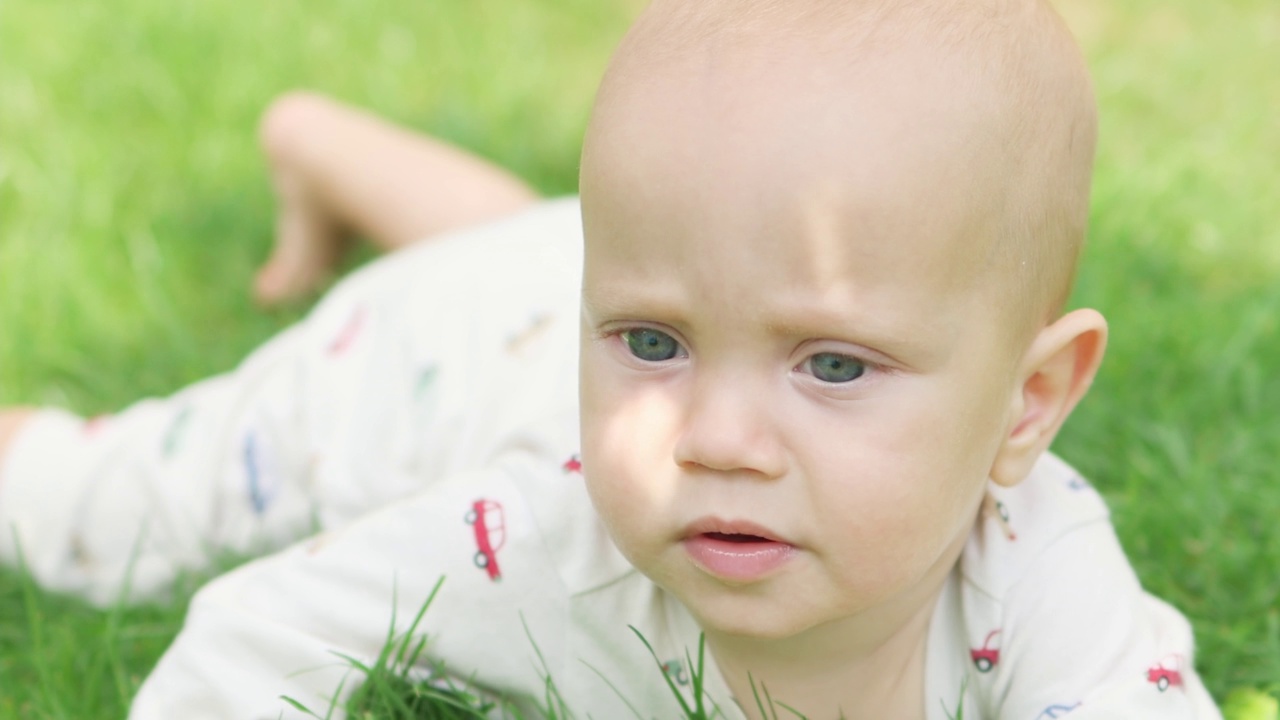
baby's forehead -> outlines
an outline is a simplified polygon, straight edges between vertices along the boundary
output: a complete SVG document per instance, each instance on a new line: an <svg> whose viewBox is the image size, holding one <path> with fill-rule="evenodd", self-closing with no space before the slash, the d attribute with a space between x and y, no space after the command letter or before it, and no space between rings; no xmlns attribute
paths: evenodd
<svg viewBox="0 0 1280 720"><path fill-rule="evenodd" d="M767 287L802 304L820 301L837 306L855 294L898 290L907 286L927 287L943 296L956 297L978 286L993 288L999 279L988 274L995 233L993 220L966 203L964 197L936 198L926 208L917 192L880 182L874 174L855 180L842 176L804 175L786 176L767 181L754 176L717 182L713 174L694 168L682 173L660 168L635 175L602 178L582 195L588 274L596 274L605 268L627 276L656 278L683 273L694 274L709 296L723 296L734 291L716 289ZM591 262L606 253L612 262L603 266Z"/></svg>
<svg viewBox="0 0 1280 720"><path fill-rule="evenodd" d="M618 89L598 107L583 159L582 195L590 231L594 217L607 213L614 223L665 228L656 232L681 234L690 246L734 242L765 266L807 262L819 276L862 260L877 259L887 272L920 274L941 260L954 280L963 281L989 251L998 202L999 148L989 129L1000 120L970 94L945 92L949 83L938 77L936 92L904 91L895 75L800 72L813 58L794 56L774 64L753 66L754 61L697 72L654 73Z"/></svg>
<svg viewBox="0 0 1280 720"><path fill-rule="evenodd" d="M751 22L739 22L720 0L699 4L659 0L623 44L603 84L584 146L581 185L585 219L610 213L613 221L689 217L782 225L827 224L854 252L896 250L908 262L941 259L963 283L987 272L986 282L1018 288L1009 298L1048 308L1065 296L1085 220L1093 141L1093 100L1072 42L1040 0L991 0L986 16L971 2L792 3L746 2ZM882 8L866 18L840 7Z"/></svg>
<svg viewBox="0 0 1280 720"><path fill-rule="evenodd" d="M976 206L992 200L1007 150L1001 133L1009 123L1008 101L992 84L971 82L982 61L927 45L926 38L903 36L898 44L862 39L878 49L860 51L847 31L824 32L812 17L800 16L801 27L781 31L758 24L735 25L696 37L676 49L663 47L672 41L667 27L641 29L624 47L601 91L584 150L584 195L599 181L629 180L634 193L647 194L647 188L681 189L691 202L702 198L756 205L795 195L820 195L826 203L857 200L890 211L956 203ZM843 187L845 198L828 197Z"/></svg>

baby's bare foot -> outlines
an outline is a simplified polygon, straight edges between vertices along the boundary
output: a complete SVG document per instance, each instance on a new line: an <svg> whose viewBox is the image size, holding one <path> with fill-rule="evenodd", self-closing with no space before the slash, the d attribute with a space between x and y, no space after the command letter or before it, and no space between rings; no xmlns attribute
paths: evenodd
<svg viewBox="0 0 1280 720"><path fill-rule="evenodd" d="M303 188L277 182L280 205L277 218L275 244L271 256L258 271L254 283L254 298L263 306L273 306L303 298L318 290L328 281L336 267L346 246L344 231L337 222L306 196Z"/></svg>

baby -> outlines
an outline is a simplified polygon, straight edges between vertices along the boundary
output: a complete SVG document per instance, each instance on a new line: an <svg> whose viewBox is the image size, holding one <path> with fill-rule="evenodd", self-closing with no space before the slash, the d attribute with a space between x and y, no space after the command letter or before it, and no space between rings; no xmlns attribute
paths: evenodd
<svg viewBox="0 0 1280 720"><path fill-rule="evenodd" d="M1046 448L1095 377L1108 329L1095 310L1063 311L1085 227L1095 128L1092 92L1078 52L1053 11L1039 0L875 2L656 0L621 45L601 87L582 156L581 199L545 203L509 220L404 250L347 279L306 320L253 355L238 371L95 424L43 410L16 429L0 488L3 557L13 563L20 549L40 581L109 602L126 575L140 592L158 592L179 568L200 566L214 550L260 551L323 529L319 536L220 577L195 596L185 628L139 693L131 718L292 718L280 694L317 706L339 689L347 668L333 653L372 658L383 644L389 615L411 618L440 576L447 578L424 621L432 655L459 677L508 698L541 698L546 673L578 717L676 717L678 706L630 625L645 636L677 689L728 718L760 718L757 691L811 719L1220 718L1193 668L1191 631L1177 611L1142 591L1118 544L1099 495ZM701 685L690 681L701 635L709 652Z"/></svg>

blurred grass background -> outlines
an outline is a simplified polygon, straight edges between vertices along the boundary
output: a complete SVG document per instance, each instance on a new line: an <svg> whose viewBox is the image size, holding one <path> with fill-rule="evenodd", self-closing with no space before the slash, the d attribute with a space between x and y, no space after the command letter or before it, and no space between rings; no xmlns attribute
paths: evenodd
<svg viewBox="0 0 1280 720"><path fill-rule="evenodd" d="M259 4L221 0L120 0L107 4L51 0L0 0L0 404L53 402L89 414L111 410L146 394L162 394L228 367L301 310L262 313L247 300L252 272L271 244L272 204L254 135L257 116L274 96L296 86L317 89L457 143L514 169L549 194L574 191L577 150L594 86L608 54L637 8L635 0L276 0ZM1094 391L1068 426L1056 449L1094 480L1111 503L1120 534L1146 586L1186 611L1196 624L1201 672L1217 698L1238 687L1280 693L1280 429L1280 172L1280 6L1273 0L1057 0L1090 58L1099 94L1102 127L1091 237L1075 302L1102 308L1114 329L1110 355ZM13 573L0 573L0 718L105 718L122 716L129 698L180 623L183 606L97 610L35 590Z"/></svg>

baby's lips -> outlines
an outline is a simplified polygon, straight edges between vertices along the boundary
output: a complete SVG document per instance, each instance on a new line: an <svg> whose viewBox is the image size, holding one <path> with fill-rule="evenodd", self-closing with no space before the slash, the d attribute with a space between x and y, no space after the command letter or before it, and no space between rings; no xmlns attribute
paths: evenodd
<svg viewBox="0 0 1280 720"><path fill-rule="evenodd" d="M698 536L714 534L728 536L752 536L762 540L794 546L795 544L776 532L767 527L751 521L738 519L728 520L713 516L707 516L691 522L683 529L682 538L687 539Z"/></svg>

